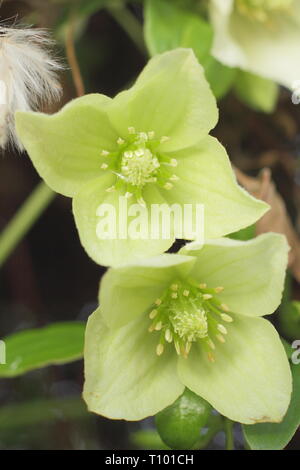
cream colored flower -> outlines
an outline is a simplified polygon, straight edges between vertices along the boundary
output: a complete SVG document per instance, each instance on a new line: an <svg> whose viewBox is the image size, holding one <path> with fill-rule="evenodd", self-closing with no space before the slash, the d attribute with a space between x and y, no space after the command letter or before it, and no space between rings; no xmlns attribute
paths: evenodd
<svg viewBox="0 0 300 470"><path fill-rule="evenodd" d="M213 55L221 62L232 67L238 67L242 69L272 80L291 89L294 82L300 78L300 0L210 0L210 14L215 34L213 48Z"/></svg>

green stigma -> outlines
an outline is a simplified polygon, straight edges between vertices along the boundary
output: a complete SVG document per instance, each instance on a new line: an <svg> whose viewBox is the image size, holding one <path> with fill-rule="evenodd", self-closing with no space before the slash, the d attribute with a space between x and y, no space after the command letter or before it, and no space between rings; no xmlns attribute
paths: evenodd
<svg viewBox="0 0 300 470"><path fill-rule="evenodd" d="M198 339L207 337L208 333L208 329L207 316L205 310L200 308L201 309L195 309L185 310L181 313L177 313L171 318L171 322L175 331L179 337L183 339L187 342L194 342Z"/></svg>
<svg viewBox="0 0 300 470"><path fill-rule="evenodd" d="M204 348L210 361L214 362L214 356L212 352L216 347L214 341L224 343L227 333L227 329L224 324L232 322L233 318L228 314L229 308L218 299L218 294L223 291L223 287L217 287L210 290L205 283L199 284L191 280L187 282L176 281L165 291L161 298L157 299L149 315L152 322L149 328L149 332L159 332L160 337L156 352L159 356L163 353L167 343L173 343L177 354L186 358L190 351L193 343L197 343Z"/></svg>
<svg viewBox="0 0 300 470"><path fill-rule="evenodd" d="M101 155L105 160L100 166L102 170L111 171L116 177L116 182L113 186L106 189L107 193L118 189L124 191L126 197L131 198L133 195L141 205L145 205L142 194L144 187L149 183L155 183L167 190L172 189L175 181L179 179L173 172L173 168L177 166L177 160L166 156L161 153L159 149L160 144L168 140L168 136L163 136L157 139L153 131L145 132L136 132L135 128L129 126L128 131L128 136L126 139L118 138L116 144L116 151L112 152L105 150L101 150Z"/></svg>
<svg viewBox="0 0 300 470"><path fill-rule="evenodd" d="M144 145L135 150L128 150L123 153L121 164L121 170L123 175L132 186L143 187L146 183L153 182L157 181L156 175L159 168L160 164L156 156Z"/></svg>
<svg viewBox="0 0 300 470"><path fill-rule="evenodd" d="M271 14L276 13L290 12L291 7L294 0L235 0L236 7L240 13L260 22L265 22L269 20Z"/></svg>

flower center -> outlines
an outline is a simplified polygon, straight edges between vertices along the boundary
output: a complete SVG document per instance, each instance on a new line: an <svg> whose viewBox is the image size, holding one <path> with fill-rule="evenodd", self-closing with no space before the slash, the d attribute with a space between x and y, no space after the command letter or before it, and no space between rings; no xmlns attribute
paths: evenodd
<svg viewBox="0 0 300 470"><path fill-rule="evenodd" d="M146 132L136 132L133 127L128 127L128 139L118 138L117 143L118 150L109 153L106 149L101 151L101 156L104 157L104 161L101 165L101 170L110 170L116 177L116 183L105 191L110 192L123 189L125 196L129 198L134 196L141 205L145 205L142 195L142 191L147 183L155 183L167 190L172 189L174 184L179 178L174 172L174 169L177 165L177 160L161 153L159 149L160 144L170 139L164 135L156 140L154 131Z"/></svg>
<svg viewBox="0 0 300 470"><path fill-rule="evenodd" d="M228 314L229 308L219 300L217 294L223 291L223 287L217 287L213 289L209 289L205 283L198 284L193 280L186 282L176 281L165 291L161 298L157 299L149 314L149 316L152 321L148 332L159 332L160 336L156 351L158 355L162 355L167 343L173 343L177 354L187 358L193 344L197 342L206 351L208 359L213 363L215 359L212 352L216 347L214 341L216 340L224 344L227 331L224 323L232 322L233 318Z"/></svg>
<svg viewBox="0 0 300 470"><path fill-rule="evenodd" d="M235 0L236 6L240 13L249 17L252 19L257 20L261 22L265 22L269 19L271 14L276 13L289 12L293 2L293 0Z"/></svg>
<svg viewBox="0 0 300 470"><path fill-rule="evenodd" d="M145 146L145 144L131 150L125 151L122 156L121 165L121 170L122 174L132 186L143 187L146 183L153 182L157 181L156 175L160 165L158 158L154 155L150 149Z"/></svg>

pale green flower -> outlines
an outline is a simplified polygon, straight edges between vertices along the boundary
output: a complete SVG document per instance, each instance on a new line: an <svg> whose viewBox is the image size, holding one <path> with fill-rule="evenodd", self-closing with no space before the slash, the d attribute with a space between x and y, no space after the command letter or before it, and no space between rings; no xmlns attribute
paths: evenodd
<svg viewBox="0 0 300 470"><path fill-rule="evenodd" d="M87 327L85 347L85 375L84 398L91 411L116 419L138 420L157 413L175 401L187 387L210 403L219 412L233 420L248 424L265 421L278 422L284 416L290 400L291 388L291 375L284 349L275 328L266 320L259 317L273 313L280 303L284 281L288 248L285 237L275 234L267 234L247 242L224 239L209 241L201 249L195 242L183 248L179 254L166 254L128 266L110 269L103 278L100 289L100 308L90 317Z"/></svg>
<svg viewBox="0 0 300 470"><path fill-rule="evenodd" d="M129 205L137 203L148 208L154 204L203 204L205 212L205 238L217 238L252 224L267 210L267 205L253 198L237 185L225 150L219 142L207 133L216 125L218 116L215 99L204 76L203 70L190 49L177 49L152 58L131 89L121 93L112 99L99 94L88 95L73 101L57 113L51 116L39 113L17 113L16 117L18 134L38 172L50 187L60 193L73 198L73 210L82 243L89 255L97 262L104 265L119 265L140 257L156 255L168 249L179 234L176 226L172 227L171 239L157 239L135 240L131 238L103 239L96 230L99 218L98 208L103 204L111 204L118 211L119 195L127 196Z"/></svg>
<svg viewBox="0 0 300 470"><path fill-rule="evenodd" d="M215 33L213 49L213 55L223 63L232 67L238 67L242 69L272 80L291 89L293 84L300 76L300 4L299 0L210 0L210 14Z"/></svg>

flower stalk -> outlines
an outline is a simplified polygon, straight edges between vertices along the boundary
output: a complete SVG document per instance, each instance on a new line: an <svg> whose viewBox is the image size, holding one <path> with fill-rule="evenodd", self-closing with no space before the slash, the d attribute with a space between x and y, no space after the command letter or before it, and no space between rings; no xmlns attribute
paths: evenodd
<svg viewBox="0 0 300 470"><path fill-rule="evenodd" d="M0 267L3 265L18 244L34 224L40 216L49 205L56 195L45 183L41 182L31 194L15 215L12 220L3 231L0 236Z"/></svg>

